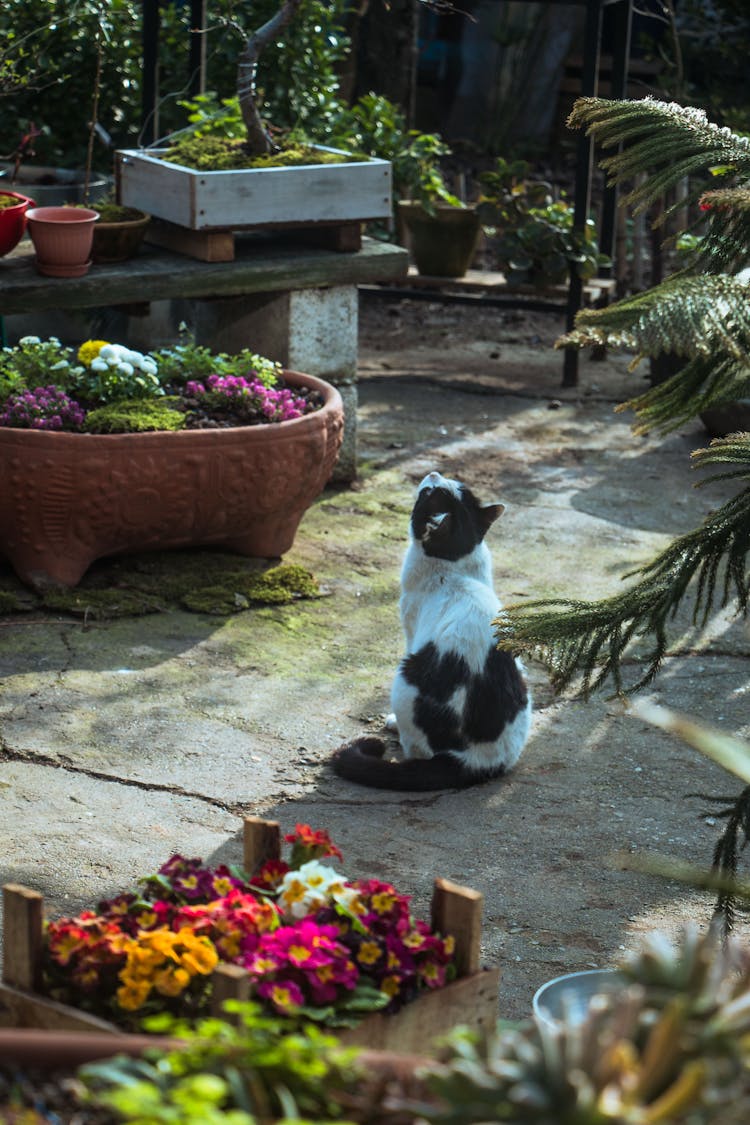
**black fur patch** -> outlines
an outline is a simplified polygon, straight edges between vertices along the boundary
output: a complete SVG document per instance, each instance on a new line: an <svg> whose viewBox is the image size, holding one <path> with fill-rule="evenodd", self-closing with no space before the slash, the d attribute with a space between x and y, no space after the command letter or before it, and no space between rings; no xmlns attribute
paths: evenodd
<svg viewBox="0 0 750 1125"><path fill-rule="evenodd" d="M468 488L462 485L460 500L451 489L440 487L422 489L417 497L412 514L412 529L415 539L420 541L425 554L432 557L455 561L469 554L483 538L489 526L482 514L482 505ZM445 514L445 518L435 530L431 530L430 519Z"/></svg>
<svg viewBox="0 0 750 1125"><path fill-rule="evenodd" d="M434 642L428 642L420 650L405 657L401 664L401 670L407 682L417 688L420 694L426 694L438 699L447 699L459 687L466 684L470 677L470 670L464 658L452 651L440 655Z"/></svg>
<svg viewBox="0 0 750 1125"><path fill-rule="evenodd" d="M470 683L472 675L464 658L452 651L439 655L435 644L430 642L416 653L411 654L402 661L401 669L406 681L417 689L418 697L415 702L413 718L418 727L425 733L432 752L444 750L463 750L465 746L460 727L458 714L447 702L455 690Z"/></svg>
<svg viewBox="0 0 750 1125"><path fill-rule="evenodd" d="M469 685L464 716L464 734L467 742L494 742L508 723L512 722L527 705L528 697L526 686L512 655L490 646L483 673L472 678Z"/></svg>

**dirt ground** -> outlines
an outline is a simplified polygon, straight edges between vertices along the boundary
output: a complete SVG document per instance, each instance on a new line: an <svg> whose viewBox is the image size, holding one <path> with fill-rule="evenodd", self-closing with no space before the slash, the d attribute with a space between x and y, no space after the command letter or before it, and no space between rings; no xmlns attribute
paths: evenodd
<svg viewBox="0 0 750 1125"><path fill-rule="evenodd" d="M705 794L733 795L741 785L694 751L642 722L603 692L588 701L554 695L540 663L528 663L535 705L533 734L517 768L507 779L464 791L414 795L364 790L333 776L327 759L341 742L382 725L393 668L401 654L397 582L415 484L433 467L508 505L489 537L498 592L505 603L550 596L592 598L615 592L626 574L704 518L726 495L719 484L695 491L689 453L707 440L700 423L668 437L633 438L629 417L613 407L646 385L621 355L600 363L581 356L579 386L561 390L562 355L553 348L563 316L364 292L361 299L357 482L329 489L305 517L288 560L312 569L328 595L316 601L214 617L177 612L97 624L46 614L0 621L0 877L43 890L50 914L68 913L132 882L176 851L234 863L241 859L240 817L250 813L277 819L287 831L298 821L329 829L342 849L346 873L385 878L413 896L416 913L427 914L434 876L442 875L483 892L483 959L503 971L498 1011L509 1017L527 1016L535 988L562 972L609 965L655 928L673 934L685 923L708 924L712 895L628 869L626 858L656 852L707 865L722 825ZM688 602L672 624L670 656L646 696L727 730L748 734L748 632L730 610L714 613L705 631L692 629ZM637 673L637 653L626 671Z"/></svg>

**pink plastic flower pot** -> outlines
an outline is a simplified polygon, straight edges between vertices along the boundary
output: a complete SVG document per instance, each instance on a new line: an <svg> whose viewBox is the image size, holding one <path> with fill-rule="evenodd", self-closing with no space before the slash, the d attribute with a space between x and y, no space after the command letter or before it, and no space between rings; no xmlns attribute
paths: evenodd
<svg viewBox="0 0 750 1125"><path fill-rule="evenodd" d="M84 275L90 267L94 225L99 217L97 212L86 208L70 207L42 207L29 209L26 214L29 232L36 252L36 265L38 272L46 276L59 277L75 277Z"/></svg>

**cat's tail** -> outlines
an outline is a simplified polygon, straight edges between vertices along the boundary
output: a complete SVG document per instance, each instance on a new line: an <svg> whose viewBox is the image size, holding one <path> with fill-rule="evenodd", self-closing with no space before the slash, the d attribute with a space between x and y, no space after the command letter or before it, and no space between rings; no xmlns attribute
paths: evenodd
<svg viewBox="0 0 750 1125"><path fill-rule="evenodd" d="M341 747L333 756L332 765L335 772L341 777L365 786L383 789L407 791L427 791L452 788L464 788L500 776L504 771L504 767L478 772L467 770L460 760L450 752L437 753L431 758L412 758L395 761L385 759L386 743L380 738L370 736L359 738Z"/></svg>

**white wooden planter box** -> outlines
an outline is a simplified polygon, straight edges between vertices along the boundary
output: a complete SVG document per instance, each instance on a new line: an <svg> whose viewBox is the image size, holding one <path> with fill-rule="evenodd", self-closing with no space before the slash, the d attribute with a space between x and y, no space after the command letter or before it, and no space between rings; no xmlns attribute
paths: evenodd
<svg viewBox="0 0 750 1125"><path fill-rule="evenodd" d="M251 229L255 227L358 222L391 217L391 163L380 159L334 164L205 172L170 163L159 158L164 149L148 150L121 150L116 153L116 172L119 200L124 205L138 208L153 216L195 231Z"/></svg>

